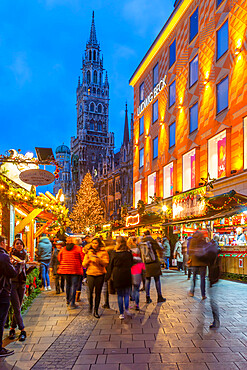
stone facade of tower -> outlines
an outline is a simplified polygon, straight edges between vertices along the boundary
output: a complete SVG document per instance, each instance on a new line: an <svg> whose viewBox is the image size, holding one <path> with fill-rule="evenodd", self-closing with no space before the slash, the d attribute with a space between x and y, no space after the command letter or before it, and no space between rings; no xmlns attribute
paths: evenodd
<svg viewBox="0 0 247 370"><path fill-rule="evenodd" d="M71 209L71 195L70 197L71 189L71 154L70 150L65 144L58 146L56 149L56 160L61 168L60 167L59 176L56 180L55 178L53 189L53 193L56 194L58 193L59 189L62 189L63 193L65 197L65 203L68 208Z"/></svg>
<svg viewBox="0 0 247 370"><path fill-rule="evenodd" d="M108 170L114 169L114 134L108 132L109 102L109 86L107 72L104 75L103 62L103 56L101 55L100 46L97 40L93 12L92 22L89 41L87 42L84 56L82 59L82 75L79 79L76 93L77 95L77 136L71 138L71 160L72 182L72 203L76 200L75 196L86 173L90 171L93 177L100 176L104 173L103 162Z"/></svg>
<svg viewBox="0 0 247 370"><path fill-rule="evenodd" d="M131 135L129 135L128 115L127 106L126 104L123 143L119 151L114 154L114 168L108 168L106 160L103 163L103 173L97 175L95 179L95 185L104 204L104 215L105 221L120 219L121 217L121 207L125 205L129 208L132 206L133 198L133 132L133 113L131 116Z"/></svg>

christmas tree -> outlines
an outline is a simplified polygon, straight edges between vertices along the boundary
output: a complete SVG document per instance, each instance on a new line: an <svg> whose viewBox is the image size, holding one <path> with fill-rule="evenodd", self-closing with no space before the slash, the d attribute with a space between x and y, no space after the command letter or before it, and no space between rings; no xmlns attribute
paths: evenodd
<svg viewBox="0 0 247 370"><path fill-rule="evenodd" d="M70 215L71 223L71 227L73 232L78 233L84 232L88 233L90 229L93 232L94 227L99 224L103 222L103 210L99 196L97 190L95 189L93 180L91 174L88 172L83 179L79 190L77 194L77 200Z"/></svg>

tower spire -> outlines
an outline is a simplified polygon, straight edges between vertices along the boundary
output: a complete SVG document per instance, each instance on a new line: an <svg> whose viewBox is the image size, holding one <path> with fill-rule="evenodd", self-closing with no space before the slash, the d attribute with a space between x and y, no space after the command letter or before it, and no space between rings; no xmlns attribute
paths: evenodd
<svg viewBox="0 0 247 370"><path fill-rule="evenodd" d="M90 35L89 43L92 44L97 44L96 31L94 19L94 12L93 10L92 17L92 22L91 26Z"/></svg>
<svg viewBox="0 0 247 370"><path fill-rule="evenodd" d="M124 134L124 138L123 143L127 148L127 146L129 142L129 134L128 119L128 114L127 103L126 101L125 117L125 121Z"/></svg>

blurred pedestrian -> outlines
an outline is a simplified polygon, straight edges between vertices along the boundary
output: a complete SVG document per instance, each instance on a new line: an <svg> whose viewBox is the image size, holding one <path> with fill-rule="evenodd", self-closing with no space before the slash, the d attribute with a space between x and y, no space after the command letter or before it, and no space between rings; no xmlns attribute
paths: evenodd
<svg viewBox="0 0 247 370"><path fill-rule="evenodd" d="M132 281L131 274L131 268L133 264L133 257L131 251L127 245L127 241L125 237L119 236L117 239L116 247L112 255L109 271L110 276L112 272L114 286L117 290L119 311L120 313L119 317L121 320L124 319L124 307L126 315L130 316L129 305L129 298L131 290Z"/></svg>
<svg viewBox="0 0 247 370"><path fill-rule="evenodd" d="M49 274L49 270L51 257L52 253L52 244L49 239L45 234L43 234L39 241L36 253L36 257L40 265L41 274L42 286L45 290L51 290Z"/></svg>
<svg viewBox="0 0 247 370"><path fill-rule="evenodd" d="M63 293L64 291L64 276L60 274L58 274L58 270L59 264L58 255L60 251L64 246L65 243L63 241L59 240L58 240L55 242L55 246L53 254L51 260L51 267L53 271L54 279L55 277L55 282L56 294L60 294L60 288Z"/></svg>
<svg viewBox="0 0 247 370"><path fill-rule="evenodd" d="M162 275L160 263L157 253L157 251L161 251L161 249L157 242L152 238L149 230L146 230L140 244L140 248L143 262L145 263L146 273L146 283L145 287L146 291L146 303L151 303L152 301L150 297L150 293L151 277L153 277L155 281L156 290L158 295L157 302L160 303L167 301L162 295L161 291L161 287L160 276Z"/></svg>
<svg viewBox="0 0 247 370"><path fill-rule="evenodd" d="M201 295L203 300L206 299L205 281L206 273L207 263L206 263L202 261L197 257L199 251L203 249L206 243L205 238L202 232L198 231L196 231L192 236L192 237L189 244L189 257L191 261L191 265L193 274L192 284L191 285L191 289L189 293L189 294L192 298L194 295L197 274L200 274L200 280Z"/></svg>
<svg viewBox="0 0 247 370"><path fill-rule="evenodd" d="M220 327L220 320L219 309L217 301L218 281L220 277L220 255L219 257L220 248L218 242L219 239L218 236L214 236L213 240L211 242L212 246L212 250L214 247L217 252L215 255L211 252L211 257L209 263L209 274L208 276L210 285L208 290L210 299L210 304L212 312L213 317L213 321L211 325L208 327L211 329L216 329Z"/></svg>
<svg viewBox="0 0 247 370"><path fill-rule="evenodd" d="M88 247L85 256L83 263L83 267L87 269L88 299L89 297L89 312L92 313L93 307L93 293L95 289L95 292L94 317L100 318L98 311L99 305L100 305L101 293L104 281L105 280L106 268L109 262L109 256L100 238L94 238Z"/></svg>
<svg viewBox="0 0 247 370"><path fill-rule="evenodd" d="M131 250L133 258L133 266L131 267L132 283L132 295L133 299L135 302L135 310L139 311L139 290L142 279L143 272L145 272L145 264L142 262L141 255L139 248L136 248Z"/></svg>
<svg viewBox="0 0 247 370"><path fill-rule="evenodd" d="M10 303L11 289L11 278L15 278L18 275L20 267L19 263L15 268L11 263L9 255L7 252L6 238L0 235L0 358L8 356L14 354L14 350L9 350L3 347L2 346L2 342L4 327L8 312Z"/></svg>
<svg viewBox="0 0 247 370"><path fill-rule="evenodd" d="M177 261L177 267L178 271L182 270L183 268L183 259L182 244L180 238L181 237L179 237L175 245L174 254L174 259L178 260Z"/></svg>
<svg viewBox="0 0 247 370"><path fill-rule="evenodd" d="M103 289L104 303L102 307L106 309L110 309L109 296L110 293L112 293L110 290L114 288L110 285L113 283L111 276L108 274L110 266L110 262L112 257L113 250L114 252L115 245L112 239L108 239L105 244L105 247L109 257L109 263L106 267L106 273L105 280L103 285Z"/></svg>
<svg viewBox="0 0 247 370"><path fill-rule="evenodd" d="M66 297L67 305L71 308L75 308L78 306L75 304L76 292L79 278L83 273L82 265L84 257L84 253L82 252L82 248L75 244L76 243L76 239L72 237L68 237L66 241L66 246L60 250L57 257L59 264L57 272L59 274L64 275L66 282Z"/></svg>
<svg viewBox="0 0 247 370"><path fill-rule="evenodd" d="M170 243L168 238L165 234L162 241L163 246L164 256L166 268L167 269L169 270L170 260L171 252Z"/></svg>

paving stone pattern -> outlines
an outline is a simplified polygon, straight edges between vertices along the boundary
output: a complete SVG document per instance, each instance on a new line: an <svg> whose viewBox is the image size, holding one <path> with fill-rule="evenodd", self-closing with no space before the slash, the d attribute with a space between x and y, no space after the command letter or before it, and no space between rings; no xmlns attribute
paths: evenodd
<svg viewBox="0 0 247 370"><path fill-rule="evenodd" d="M218 285L218 299L221 316L221 328L214 331L209 331L209 325L212 319L209 300L201 301L198 281L195 297L187 297L190 283L182 273L166 274L162 278L162 285L163 295L167 298L167 302L162 304L156 304L156 293L153 285L151 292L152 304L145 304L145 293L141 292L141 313L132 310L133 316L122 321L118 317L116 296L111 296L111 310L104 310L101 318L97 320L88 315L85 295L79 309L70 311L66 308L64 296L57 296L53 293L43 293L34 303L25 318L29 338L23 343L17 342L11 343L7 348L14 348L16 353L4 361L0 362L0 369L62 369L85 370L121 370L196 369L200 370L209 369L225 369L247 369L247 285L222 280Z"/></svg>

